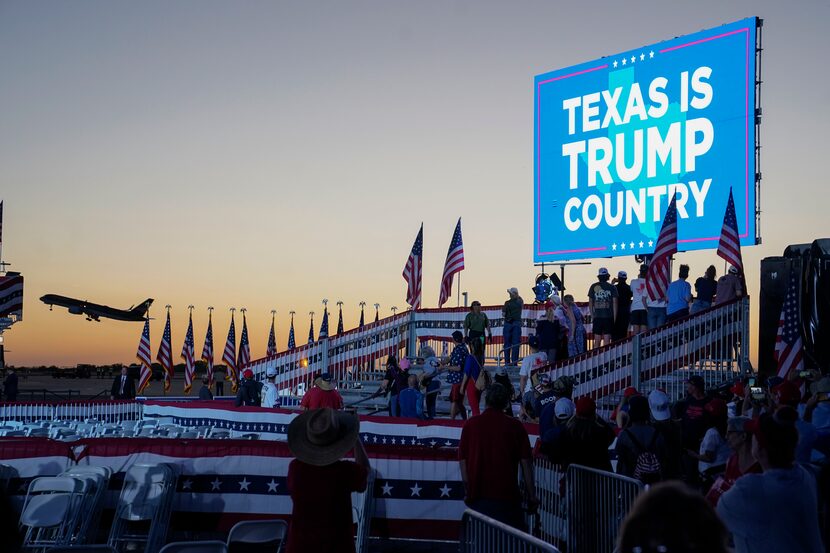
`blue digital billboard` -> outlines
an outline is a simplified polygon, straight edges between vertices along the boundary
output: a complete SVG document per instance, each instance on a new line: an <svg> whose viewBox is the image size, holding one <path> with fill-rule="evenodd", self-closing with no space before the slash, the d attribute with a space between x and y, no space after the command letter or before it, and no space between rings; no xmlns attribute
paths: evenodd
<svg viewBox="0 0 830 553"><path fill-rule="evenodd" d="M758 19L749 19L544 74L535 77L534 261L542 262L652 253L668 203L676 193L678 217L678 250L685 251L717 247L730 187L733 191L741 245L756 245L756 38Z"/></svg>

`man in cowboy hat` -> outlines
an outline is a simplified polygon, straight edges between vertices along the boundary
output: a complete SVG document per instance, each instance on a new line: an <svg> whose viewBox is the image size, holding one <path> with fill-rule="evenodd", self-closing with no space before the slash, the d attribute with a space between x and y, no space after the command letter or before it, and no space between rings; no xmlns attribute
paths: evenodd
<svg viewBox="0 0 830 553"><path fill-rule="evenodd" d="M334 409L343 409L344 404L341 396L332 383L332 376L326 372L319 375L314 381L314 387L305 394L302 399L300 404L301 410L312 410L326 407Z"/></svg>
<svg viewBox="0 0 830 553"><path fill-rule="evenodd" d="M262 384L254 379L254 375L251 369L246 369L243 373L243 379L239 384L235 402L235 406L260 406L261 402L261 394Z"/></svg>
<svg viewBox="0 0 830 553"><path fill-rule="evenodd" d="M328 408L304 411L291 421L287 434L288 446L296 458L288 465L287 486L293 504L286 553L355 553L353 534L351 492L365 492L370 468L369 459L359 437L359 420L357 415ZM355 462L341 459L353 447Z"/></svg>

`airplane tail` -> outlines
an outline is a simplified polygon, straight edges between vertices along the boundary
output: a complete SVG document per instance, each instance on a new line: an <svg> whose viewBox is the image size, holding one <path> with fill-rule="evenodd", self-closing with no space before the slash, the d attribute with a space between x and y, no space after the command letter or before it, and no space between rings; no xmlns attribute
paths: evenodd
<svg viewBox="0 0 830 553"><path fill-rule="evenodd" d="M143 318L146 314L149 307L153 302L153 298L148 298L130 310L130 313Z"/></svg>

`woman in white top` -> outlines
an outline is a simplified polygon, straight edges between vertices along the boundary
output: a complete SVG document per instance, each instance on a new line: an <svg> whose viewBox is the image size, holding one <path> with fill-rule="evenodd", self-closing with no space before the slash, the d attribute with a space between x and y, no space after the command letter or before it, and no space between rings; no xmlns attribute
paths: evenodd
<svg viewBox="0 0 830 553"><path fill-rule="evenodd" d="M630 314L630 329L633 334L644 332L648 329L647 313L647 300L646 283L645 279L647 271L647 265L641 265L638 278L632 280L630 284L632 295L632 300Z"/></svg>

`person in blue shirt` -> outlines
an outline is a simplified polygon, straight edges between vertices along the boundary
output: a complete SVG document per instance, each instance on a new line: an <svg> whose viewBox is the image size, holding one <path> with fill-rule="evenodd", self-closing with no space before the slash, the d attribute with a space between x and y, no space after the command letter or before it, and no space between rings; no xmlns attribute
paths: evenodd
<svg viewBox="0 0 830 553"><path fill-rule="evenodd" d="M398 394L399 412L400 417L407 418L424 419L423 410L424 397L418 388L418 377L414 374L409 376L408 383L408 388L404 389Z"/></svg>
<svg viewBox="0 0 830 553"><path fill-rule="evenodd" d="M667 322L690 315L689 314L689 304L692 299L691 286L687 281L689 274L689 266L684 264L679 267L679 278L669 284L667 291L667 297L668 303L666 312L667 314Z"/></svg>

